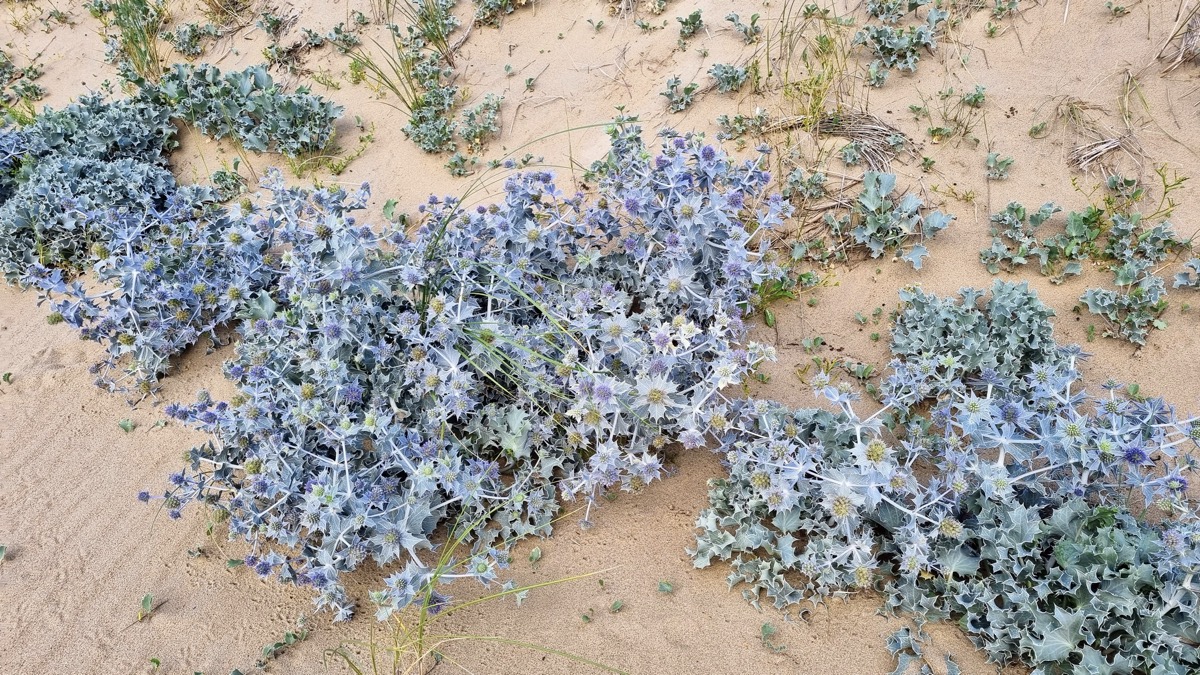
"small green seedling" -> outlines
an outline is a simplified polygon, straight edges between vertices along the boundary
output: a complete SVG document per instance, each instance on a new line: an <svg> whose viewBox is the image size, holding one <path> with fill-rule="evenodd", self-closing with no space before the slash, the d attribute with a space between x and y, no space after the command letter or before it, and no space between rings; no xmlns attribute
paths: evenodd
<svg viewBox="0 0 1200 675"><path fill-rule="evenodd" d="M581 615L581 620L585 623L591 623L593 620L594 609L590 608L586 612Z"/></svg>
<svg viewBox="0 0 1200 675"><path fill-rule="evenodd" d="M1032 138L1039 139L1044 137L1047 133L1047 122L1039 122L1031 127L1027 134Z"/></svg>
<svg viewBox="0 0 1200 675"><path fill-rule="evenodd" d="M768 649L775 653L779 653L785 650L786 646L773 644L773 637L778 630L770 623L764 623L760 630L760 636L763 647Z"/></svg>
<svg viewBox="0 0 1200 675"><path fill-rule="evenodd" d="M610 612L615 614L620 612L624 607L624 602L619 599L613 602L610 607Z"/></svg>
<svg viewBox="0 0 1200 675"><path fill-rule="evenodd" d="M132 432L136 427L136 423L128 418L124 418L118 422L118 426L125 432L128 433Z"/></svg>
<svg viewBox="0 0 1200 675"><path fill-rule="evenodd" d="M701 12L698 8L687 17L675 17L680 24L680 39L685 40L695 35L704 25L702 18Z"/></svg>
<svg viewBox="0 0 1200 675"><path fill-rule="evenodd" d="M0 545L0 563L4 562L7 554L7 545Z"/></svg>
<svg viewBox="0 0 1200 675"><path fill-rule="evenodd" d="M150 593L146 593L141 600L136 622L141 622L149 618L153 613L162 603L155 605L153 595Z"/></svg>
<svg viewBox="0 0 1200 675"><path fill-rule="evenodd" d="M594 32L599 32L603 27L605 22L602 20L595 21L590 19L586 21L592 28Z"/></svg>
<svg viewBox="0 0 1200 675"><path fill-rule="evenodd" d="M288 648L299 642L304 641L308 636L309 632L305 627L306 620L302 617L298 622L296 631L286 631L282 639L271 644L265 645L262 650L262 656L257 663L258 668L264 668L268 661L276 657Z"/></svg>
<svg viewBox="0 0 1200 675"><path fill-rule="evenodd" d="M530 552L528 557L530 564L535 564L540 560L542 556L542 552L540 547L534 547Z"/></svg>
<svg viewBox="0 0 1200 675"><path fill-rule="evenodd" d="M1 377L0 375L0 380L2 380L4 384L12 384L12 372L5 372Z"/></svg>
<svg viewBox="0 0 1200 675"><path fill-rule="evenodd" d="M161 666L161 660L157 658L153 657L149 659L151 666L151 672L153 673L158 671Z"/></svg>
<svg viewBox="0 0 1200 675"><path fill-rule="evenodd" d="M995 152L990 152L987 156L985 163L987 171L987 178L991 180L1004 180L1008 178L1012 166L1015 161L1013 157L1001 157L999 153Z"/></svg>
<svg viewBox="0 0 1200 675"><path fill-rule="evenodd" d="M674 590L675 590L673 584L665 580L660 580L658 583L657 588L660 593L669 594L673 594Z"/></svg>

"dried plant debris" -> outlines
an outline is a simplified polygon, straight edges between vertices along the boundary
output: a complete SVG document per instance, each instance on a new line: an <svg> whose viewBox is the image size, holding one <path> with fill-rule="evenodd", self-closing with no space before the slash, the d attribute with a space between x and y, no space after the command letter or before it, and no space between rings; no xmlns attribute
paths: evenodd
<svg viewBox="0 0 1200 675"><path fill-rule="evenodd" d="M1168 65L1164 68L1164 72L1169 72L1174 70L1184 63L1200 61L1200 1L1188 6L1181 5L1171 35L1162 47L1157 55L1159 59L1170 59Z"/></svg>
<svg viewBox="0 0 1200 675"><path fill-rule="evenodd" d="M857 156L863 165L871 171L886 172L892 160L901 154L914 154L912 140L902 131L870 113L851 111L826 113L817 119L807 116L791 116L775 119L764 127L764 131L772 132L803 128L816 134L842 137L854 143Z"/></svg>

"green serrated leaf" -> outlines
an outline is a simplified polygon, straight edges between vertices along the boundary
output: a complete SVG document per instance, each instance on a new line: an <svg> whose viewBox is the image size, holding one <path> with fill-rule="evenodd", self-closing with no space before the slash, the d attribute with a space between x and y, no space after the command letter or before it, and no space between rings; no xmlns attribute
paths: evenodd
<svg viewBox="0 0 1200 675"><path fill-rule="evenodd" d="M127 433L132 432L137 426L135 422L128 418L126 418L119 421L118 424L119 428L120 428Z"/></svg>

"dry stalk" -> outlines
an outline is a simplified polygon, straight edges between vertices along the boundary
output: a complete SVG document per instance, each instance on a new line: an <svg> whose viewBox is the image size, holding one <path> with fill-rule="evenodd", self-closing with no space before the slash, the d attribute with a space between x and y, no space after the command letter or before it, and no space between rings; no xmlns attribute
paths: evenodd
<svg viewBox="0 0 1200 675"><path fill-rule="evenodd" d="M887 171L899 148L912 154L912 141L905 133L870 113L852 112L826 113L816 120L808 116L790 116L778 118L765 127L764 132L772 132L803 128L815 134L841 137L856 142L867 167L874 171Z"/></svg>
<svg viewBox="0 0 1200 675"><path fill-rule="evenodd" d="M1170 63L1163 69L1164 73L1172 71L1184 62L1193 61L1200 59L1200 1L1187 8L1181 4L1171 33L1156 56L1160 59L1164 58L1171 43L1178 41L1178 46Z"/></svg>

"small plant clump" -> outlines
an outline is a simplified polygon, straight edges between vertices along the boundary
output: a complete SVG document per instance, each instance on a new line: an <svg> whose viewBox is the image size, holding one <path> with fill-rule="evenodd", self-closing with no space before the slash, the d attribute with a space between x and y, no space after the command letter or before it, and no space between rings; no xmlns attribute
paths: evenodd
<svg viewBox="0 0 1200 675"><path fill-rule="evenodd" d="M1192 258L1184 264L1185 270L1177 273L1174 282L1174 288L1181 288L1200 289L1200 258Z"/></svg>
<svg viewBox="0 0 1200 675"><path fill-rule="evenodd" d="M722 93L727 93L737 91L741 89L747 81L748 75L746 68L730 64L718 63L710 67L709 74L715 79L717 90Z"/></svg>
<svg viewBox="0 0 1200 675"><path fill-rule="evenodd" d="M699 84L693 82L682 87L682 80L677 76L672 76L666 83L666 89L660 94L668 100L668 110L672 112L681 112L692 105L696 94L699 88Z"/></svg>
<svg viewBox="0 0 1200 675"><path fill-rule="evenodd" d="M1166 282L1153 269L1165 261L1170 253L1185 246L1167 221L1148 227L1139 213L1120 206L1112 212L1093 207L1067 215L1064 231L1051 237L1039 238L1034 232L1061 209L1049 202L1030 214L1023 205L1015 202L991 217L993 240L990 247L980 251L980 259L990 272L1010 271L1032 260L1037 260L1041 273L1057 284L1083 272L1083 261L1093 260L1109 265L1113 272L1116 289L1090 288L1079 300L1090 313L1102 316L1108 323L1105 336L1124 338L1138 345L1144 345L1150 330L1167 327L1161 316L1167 307ZM1128 185L1126 200L1139 194ZM1176 278L1178 288L1180 279L1185 279L1187 272Z"/></svg>
<svg viewBox="0 0 1200 675"><path fill-rule="evenodd" d="M487 94L479 104L465 111L458 126L458 131L471 152L481 152L488 138L499 133L498 116L503 97L491 94Z"/></svg>
<svg viewBox="0 0 1200 675"><path fill-rule="evenodd" d="M217 39L221 34L220 28L214 24L208 23L201 25L193 22L181 24L172 31L165 31L159 34L160 39L171 44L175 51L186 58L193 59L200 57L204 52L208 41Z"/></svg>
<svg viewBox="0 0 1200 675"><path fill-rule="evenodd" d="M719 140L736 140L748 135L762 135L771 122L769 114L764 110L759 108L751 115L736 114L731 118L727 115L722 114L717 117L716 121L721 130L717 136Z"/></svg>
<svg viewBox="0 0 1200 675"><path fill-rule="evenodd" d="M948 16L945 10L934 8L929 11L925 22L919 25L902 28L895 28L889 25L865 25L855 36L853 41L854 45L868 45L876 57L868 66L868 81L872 86L880 87L885 83L889 73L889 68L894 68L911 73L916 71L921 48L933 50L935 34L939 26Z"/></svg>
<svg viewBox="0 0 1200 675"><path fill-rule="evenodd" d="M692 37L700 31L704 26L702 15L700 10L695 10L686 17L676 17L676 20L680 25L679 35L681 40L686 40Z"/></svg>
<svg viewBox="0 0 1200 675"><path fill-rule="evenodd" d="M1006 180L1009 176L1011 168L1015 161L1013 157L1002 157L998 152L989 152L985 159L986 177L990 180Z"/></svg>
<svg viewBox="0 0 1200 675"><path fill-rule="evenodd" d="M333 122L342 114L340 107L302 87L291 93L282 92L264 67L256 66L240 71L225 73L210 65L176 64L152 91L156 99L173 110L174 115L194 125L204 134L216 139L233 138L247 149L258 152L274 150L290 157L321 151L329 142L333 132Z"/></svg>
<svg viewBox="0 0 1200 675"><path fill-rule="evenodd" d="M924 204L915 194L904 194L898 201L893 198L896 182L896 175L869 171L864 174L861 193L853 203L850 213L838 217L831 213L825 214L825 223L834 239L848 241L865 248L871 258L878 258L889 250L919 270L928 251L923 242L934 237L954 220L954 216L937 211L922 213Z"/></svg>
<svg viewBox="0 0 1200 675"><path fill-rule="evenodd" d="M1163 278L1154 273L1155 266L1164 262L1169 253L1183 246L1167 222L1152 227L1142 227L1140 213L1112 215L1104 256L1112 262L1113 280L1116 289L1088 288L1079 301L1092 313L1107 319L1106 336L1123 338L1137 345L1144 345L1151 329L1164 329L1167 323L1160 318L1167 307L1166 286Z"/></svg>
<svg viewBox="0 0 1200 675"><path fill-rule="evenodd" d="M745 44L752 44L758 41L762 35L763 29L758 23L760 15L756 13L751 15L749 24L743 23L737 13L730 12L725 18L732 24L735 31L740 34Z"/></svg>

